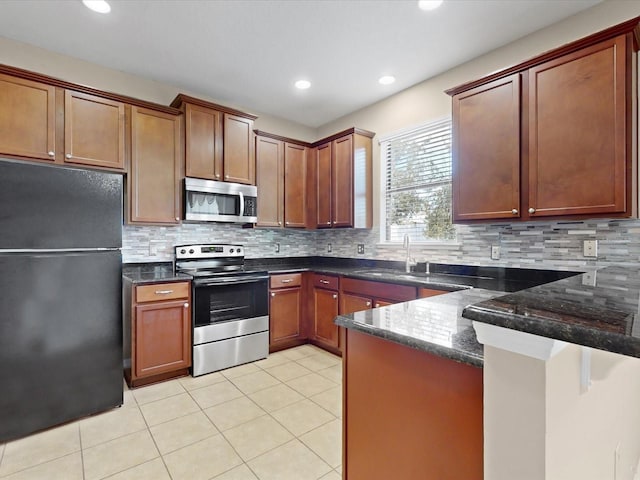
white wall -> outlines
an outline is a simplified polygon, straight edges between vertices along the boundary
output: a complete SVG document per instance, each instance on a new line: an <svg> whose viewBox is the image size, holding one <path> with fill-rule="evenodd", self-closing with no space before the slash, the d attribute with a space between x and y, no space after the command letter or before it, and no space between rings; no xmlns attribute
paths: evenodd
<svg viewBox="0 0 640 480"><path fill-rule="evenodd" d="M308 141L315 141L317 133L315 129L252 110L251 106L230 105L203 94L112 69L16 41L0 36L0 63L32 71L75 83L164 105L169 105L178 93L182 93L257 115L255 128L272 133Z"/></svg>
<svg viewBox="0 0 640 480"><path fill-rule="evenodd" d="M640 359L591 349L591 387L586 391L581 388L581 374L582 348L576 345L567 345L560 353L545 361L485 345L484 382L485 460L485 480L605 480L635 480L639 477L638 466L640 459Z"/></svg>
<svg viewBox="0 0 640 480"><path fill-rule="evenodd" d="M624 0L608 0L574 16L552 25L416 85L384 100L322 126L317 130L320 137L354 126L376 132L378 137L422 123L451 115L451 98L443 92L455 86L482 77L487 74L521 62L551 49L578 39L634 17L640 15L640 1ZM379 147L374 137L373 158L374 162L374 224L379 225L379 214L380 158Z"/></svg>

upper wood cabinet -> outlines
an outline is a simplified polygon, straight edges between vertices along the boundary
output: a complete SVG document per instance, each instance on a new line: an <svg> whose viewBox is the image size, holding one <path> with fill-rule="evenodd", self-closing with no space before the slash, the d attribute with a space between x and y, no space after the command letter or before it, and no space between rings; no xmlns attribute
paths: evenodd
<svg viewBox="0 0 640 480"><path fill-rule="evenodd" d="M185 104L184 109L185 129L186 135L185 142L186 176L215 180L222 180L223 162L222 134L223 128L223 114L218 111L192 104Z"/></svg>
<svg viewBox="0 0 640 480"><path fill-rule="evenodd" d="M506 218L518 218L520 210L520 74L515 74L503 79L497 80L462 93L453 97L453 128L455 133L453 141L453 217L455 221Z"/></svg>
<svg viewBox="0 0 640 480"><path fill-rule="evenodd" d="M305 221L306 217L306 155L307 149L303 146L285 142L284 147L284 215L286 227L295 227L304 228L306 225Z"/></svg>
<svg viewBox="0 0 640 480"><path fill-rule="evenodd" d="M357 129L351 129L315 143L315 158L312 164L313 171L311 175L315 178L314 206L315 228L343 227L364 228L372 228L372 139L374 133Z"/></svg>
<svg viewBox="0 0 640 480"><path fill-rule="evenodd" d="M256 134L256 175L258 214L257 226L264 227L282 227L284 220L284 142L279 140Z"/></svg>
<svg viewBox="0 0 640 480"><path fill-rule="evenodd" d="M637 215L636 179L634 173L637 164L633 143L637 126L634 111L637 89L634 30L638 31L638 18L546 53L506 70L446 91L453 96L453 218L459 222L479 220L554 218L627 217Z"/></svg>
<svg viewBox="0 0 640 480"><path fill-rule="evenodd" d="M89 166L96 166L119 170L125 170L125 104L120 102L78 92L67 90L65 94L64 131L64 162Z"/></svg>
<svg viewBox="0 0 640 480"><path fill-rule="evenodd" d="M0 74L0 153L20 157L54 161L56 152L56 139L55 87L53 86L8 75Z"/></svg>
<svg viewBox="0 0 640 480"><path fill-rule="evenodd" d="M180 108L185 114L185 176L255 185L256 179L255 153L253 127L255 116L199 99L180 94L174 100L170 106Z"/></svg>
<svg viewBox="0 0 640 480"><path fill-rule="evenodd" d="M626 180L631 180L631 152L627 145L627 135L631 136L630 120L632 92L628 90L627 83L631 73L631 40L622 35L529 69L528 73L528 105L529 179L528 212L531 217L569 215L595 215L627 212L627 188L632 186Z"/></svg>
<svg viewBox="0 0 640 480"><path fill-rule="evenodd" d="M308 147L301 142L295 143L287 138L259 131L256 131L255 155L256 161L256 184L258 188L258 219L257 226L266 227L275 227L304 228L306 224L306 214L307 208L306 197Z"/></svg>
<svg viewBox="0 0 640 480"><path fill-rule="evenodd" d="M176 224L180 222L180 195L181 163L180 120L179 116L143 108L131 107L131 166L128 181L128 189L127 210L129 223L162 224Z"/></svg>
<svg viewBox="0 0 640 480"><path fill-rule="evenodd" d="M316 204L315 218L317 228L330 228L332 225L332 195L327 195L332 191L331 187L332 181L331 169L332 159L332 142L327 142L318 146L315 152L315 166L316 170L315 174L316 178L315 186Z"/></svg>
<svg viewBox="0 0 640 480"><path fill-rule="evenodd" d="M125 170L125 107L124 103L70 90L66 90L50 85L0 73L0 154L54 162L104 168L121 171Z"/></svg>

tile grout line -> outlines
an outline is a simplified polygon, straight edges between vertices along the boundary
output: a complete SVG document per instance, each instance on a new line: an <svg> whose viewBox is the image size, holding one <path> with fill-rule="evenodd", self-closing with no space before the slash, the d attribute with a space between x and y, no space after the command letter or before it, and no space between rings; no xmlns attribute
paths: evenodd
<svg viewBox="0 0 640 480"><path fill-rule="evenodd" d="M84 450L82 442L82 431L80 427L80 420L78 423L78 431L80 447L81 464L82 474L82 480L86 480L86 475L84 461Z"/></svg>

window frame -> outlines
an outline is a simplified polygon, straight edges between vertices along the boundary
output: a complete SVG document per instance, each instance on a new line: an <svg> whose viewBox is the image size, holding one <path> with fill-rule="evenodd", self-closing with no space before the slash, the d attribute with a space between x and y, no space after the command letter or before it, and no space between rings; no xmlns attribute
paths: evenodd
<svg viewBox="0 0 640 480"><path fill-rule="evenodd" d="M403 241L390 241L386 239L387 223L387 148L383 145L398 137L411 135L413 133L418 133L431 125L448 121L450 125L452 135L453 124L451 115L446 115L399 130L387 134L382 136L378 139L380 159L380 186L379 217L380 221L379 242L379 246L402 245ZM458 233L452 218L452 222L455 232L455 237L449 240L437 239L430 240L426 239L417 240L411 239L411 245L454 247L460 245Z"/></svg>

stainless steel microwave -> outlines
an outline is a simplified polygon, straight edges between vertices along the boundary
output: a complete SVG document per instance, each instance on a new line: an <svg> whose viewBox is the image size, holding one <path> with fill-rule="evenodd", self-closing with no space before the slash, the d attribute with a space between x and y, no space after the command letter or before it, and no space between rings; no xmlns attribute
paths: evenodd
<svg viewBox="0 0 640 480"><path fill-rule="evenodd" d="M257 186L192 178L185 178L185 197L184 201L185 211L184 220L244 223L257 223Z"/></svg>

